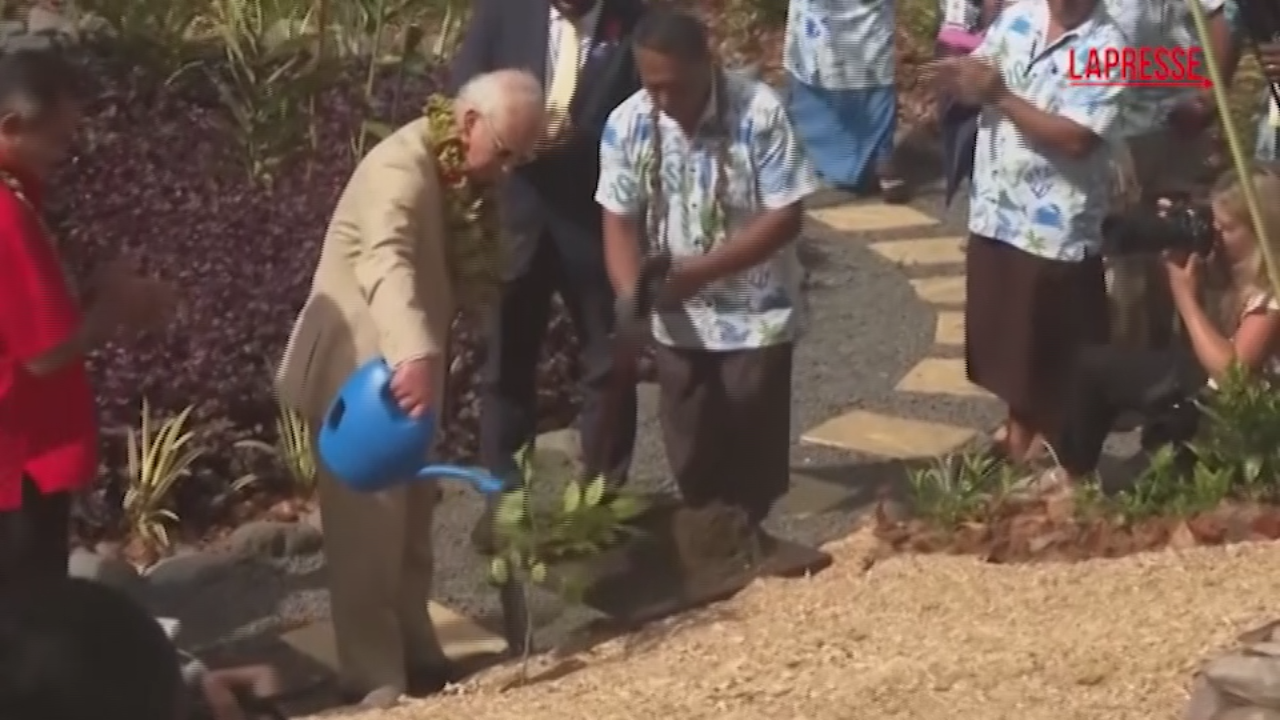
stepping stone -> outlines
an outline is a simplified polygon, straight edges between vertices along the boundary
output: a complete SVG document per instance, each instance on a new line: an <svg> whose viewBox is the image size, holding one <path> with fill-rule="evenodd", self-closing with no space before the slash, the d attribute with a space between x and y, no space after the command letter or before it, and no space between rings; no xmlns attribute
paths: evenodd
<svg viewBox="0 0 1280 720"><path fill-rule="evenodd" d="M926 358L920 362L901 379L895 389L904 392L975 397L992 397L986 391L970 383L967 378L964 360L948 358Z"/></svg>
<svg viewBox="0 0 1280 720"><path fill-rule="evenodd" d="M975 429L856 410L826 421L802 435L801 441L885 458L904 459L939 456L950 452L967 442L978 433Z"/></svg>
<svg viewBox="0 0 1280 720"><path fill-rule="evenodd" d="M833 559L824 552L758 531L751 532L745 518L713 506L696 510L682 506L675 497L651 496L652 506L632 523L640 532L622 544L591 557L551 564L546 584L551 587L583 583L582 602L608 618L596 626L599 631L622 631L730 598L759 577L805 577L828 567Z"/></svg>
<svg viewBox="0 0 1280 720"><path fill-rule="evenodd" d="M446 655L451 661L460 662L479 657L492 656L504 653L508 647L505 640L468 619L435 602L430 602L429 607L430 615ZM336 645L331 620L324 619L283 634L280 638L295 650L335 672L338 668Z"/></svg>
<svg viewBox="0 0 1280 720"><path fill-rule="evenodd" d="M909 281L918 297L928 303L939 305L963 305L966 299L965 276L945 276L913 280Z"/></svg>
<svg viewBox="0 0 1280 720"><path fill-rule="evenodd" d="M824 512L837 506L855 494L855 490L849 487L799 473L792 473L788 492L780 501L778 510L784 514L803 517Z"/></svg>
<svg viewBox="0 0 1280 720"><path fill-rule="evenodd" d="M905 267L918 267L936 265L954 265L963 263L965 256L965 239L961 237L941 237L877 242L870 245L872 250L888 260Z"/></svg>
<svg viewBox="0 0 1280 720"><path fill-rule="evenodd" d="M809 214L812 218L840 232L859 233L936 225L939 221L935 218L906 205L891 205L883 203L852 203L813 210Z"/></svg>
<svg viewBox="0 0 1280 720"><path fill-rule="evenodd" d="M940 345L962 347L965 339L965 322L963 312L953 311L938 311L936 319L934 343Z"/></svg>

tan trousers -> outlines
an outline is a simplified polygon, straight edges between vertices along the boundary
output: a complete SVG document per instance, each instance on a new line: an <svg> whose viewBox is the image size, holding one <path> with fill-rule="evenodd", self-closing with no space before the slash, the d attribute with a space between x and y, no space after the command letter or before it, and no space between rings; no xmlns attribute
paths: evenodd
<svg viewBox="0 0 1280 720"><path fill-rule="evenodd" d="M441 491L435 483L414 482L382 492L369 494L352 492L323 470L319 474L319 496L325 540L326 561L341 684L347 691L368 692L383 686L406 690L406 667L443 664L445 658L428 613L433 573L432 519Z"/></svg>

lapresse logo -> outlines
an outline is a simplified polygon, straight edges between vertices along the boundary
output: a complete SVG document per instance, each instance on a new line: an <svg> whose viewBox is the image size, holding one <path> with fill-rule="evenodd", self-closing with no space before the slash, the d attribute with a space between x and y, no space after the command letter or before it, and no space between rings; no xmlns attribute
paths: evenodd
<svg viewBox="0 0 1280 720"><path fill-rule="evenodd" d="M1068 78L1073 85L1086 86L1208 87L1212 84L1206 73L1201 48L1139 47L1091 49L1086 53L1069 50Z"/></svg>

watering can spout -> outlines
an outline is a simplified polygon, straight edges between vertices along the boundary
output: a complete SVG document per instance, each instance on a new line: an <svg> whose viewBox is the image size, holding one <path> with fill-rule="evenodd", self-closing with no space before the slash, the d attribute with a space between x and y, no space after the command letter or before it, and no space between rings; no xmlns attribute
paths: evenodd
<svg viewBox="0 0 1280 720"><path fill-rule="evenodd" d="M506 489L504 483L483 469L444 464L432 464L424 467L418 471L416 478L425 480L429 479L446 478L464 481L470 484L479 492L486 495L502 493Z"/></svg>

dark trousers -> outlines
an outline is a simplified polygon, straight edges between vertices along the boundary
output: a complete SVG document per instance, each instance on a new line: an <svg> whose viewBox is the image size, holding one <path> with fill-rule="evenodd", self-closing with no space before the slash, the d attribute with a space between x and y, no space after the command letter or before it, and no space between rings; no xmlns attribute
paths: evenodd
<svg viewBox="0 0 1280 720"><path fill-rule="evenodd" d="M536 372L549 319L553 294L560 294L579 339L582 404L578 422L587 474L603 473L616 485L625 482L633 450L636 428L636 393L632 384L609 402L614 372L611 336L614 322L614 295L601 261L564 257L557 243L546 234L538 239L532 255L505 283L488 330L488 355L485 364L481 416L481 462L498 477L513 478L517 472L513 455L538 434ZM605 422L603 414L607 411L615 415Z"/></svg>
<svg viewBox="0 0 1280 720"><path fill-rule="evenodd" d="M1072 366L1062 425L1052 446L1061 465L1072 475L1084 475L1096 469L1106 439L1118 417L1125 412L1142 413L1150 421L1180 402L1193 397L1203 389L1207 376L1195 357L1185 350L1142 350L1108 346L1091 346L1079 352Z"/></svg>
<svg viewBox="0 0 1280 720"><path fill-rule="evenodd" d="M0 511L0 588L37 581L65 579L68 572L70 510L70 494L63 492L44 494L29 477L23 477L22 504L18 509Z"/></svg>
<svg viewBox="0 0 1280 720"><path fill-rule="evenodd" d="M792 345L787 344L758 349L725 352L679 349L658 345L654 353L659 386L659 414L668 461L685 503L695 507L717 502L742 508L753 522L761 522L789 487Z"/></svg>

